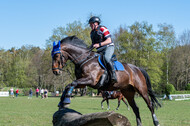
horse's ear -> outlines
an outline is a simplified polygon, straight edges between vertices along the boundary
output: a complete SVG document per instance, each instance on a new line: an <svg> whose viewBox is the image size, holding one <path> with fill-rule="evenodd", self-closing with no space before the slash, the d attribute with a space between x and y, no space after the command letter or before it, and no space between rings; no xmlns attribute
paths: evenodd
<svg viewBox="0 0 190 126"><path fill-rule="evenodd" d="M57 46L56 45L55 40L53 43L53 47Z"/></svg>

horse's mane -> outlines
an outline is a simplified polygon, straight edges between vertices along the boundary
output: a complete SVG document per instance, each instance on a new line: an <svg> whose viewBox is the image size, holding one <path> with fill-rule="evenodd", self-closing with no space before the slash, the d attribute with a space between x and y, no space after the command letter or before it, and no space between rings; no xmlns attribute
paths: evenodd
<svg viewBox="0 0 190 126"><path fill-rule="evenodd" d="M80 39L75 36L69 36L61 40L61 44L64 44L65 43L73 45L84 48L85 48L86 50L87 46L84 42L84 41Z"/></svg>

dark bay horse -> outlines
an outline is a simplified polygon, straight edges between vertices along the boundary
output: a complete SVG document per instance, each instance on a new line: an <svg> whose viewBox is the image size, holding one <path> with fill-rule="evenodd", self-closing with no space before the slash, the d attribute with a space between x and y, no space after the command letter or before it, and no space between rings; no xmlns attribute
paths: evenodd
<svg viewBox="0 0 190 126"><path fill-rule="evenodd" d="M81 40L74 36L70 36L63 39L57 44L54 43L52 53L52 70L55 75L60 75L63 69L63 68L66 64L67 60L70 60L75 66L75 70L76 80L66 86L61 98L60 99L59 108L65 107L63 103L67 103L67 101L66 101L72 92L73 88L84 88L85 86L89 86L95 89L98 89L97 84L101 76L104 72L104 70L100 65L98 61L97 53L92 51L88 49L86 44ZM117 78L118 82L113 84L110 84L108 88L106 89L107 91L120 90L121 92L128 101L129 104L132 108L136 116L136 121L138 126L142 126L141 121L139 110L134 99L135 93L136 92L137 92L141 95L148 107L151 112L152 118L153 118L153 122L155 126L159 126L159 123L154 111L154 107L161 106L157 99L156 98L152 90L150 80L148 75L146 71L141 68L135 66L131 64L123 63L122 63L125 69L124 71L116 71Z"/></svg>
<svg viewBox="0 0 190 126"><path fill-rule="evenodd" d="M121 100L125 103L128 108L129 111L129 107L126 101L125 102L125 98L120 91L110 91L112 92L108 91L100 91L99 93L98 91L98 95L100 92L102 95L103 100L101 102L101 107L103 110L103 102L106 101L107 102L108 110L110 109L109 103L109 99L118 99L118 105L116 109L117 110L118 110L120 106L120 102Z"/></svg>

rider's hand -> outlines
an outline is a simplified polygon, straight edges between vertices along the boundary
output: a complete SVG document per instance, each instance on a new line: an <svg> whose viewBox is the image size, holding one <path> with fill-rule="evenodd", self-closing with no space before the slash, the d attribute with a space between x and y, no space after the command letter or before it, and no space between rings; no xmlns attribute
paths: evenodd
<svg viewBox="0 0 190 126"><path fill-rule="evenodd" d="M96 48L100 47L99 44L95 44L92 46Z"/></svg>

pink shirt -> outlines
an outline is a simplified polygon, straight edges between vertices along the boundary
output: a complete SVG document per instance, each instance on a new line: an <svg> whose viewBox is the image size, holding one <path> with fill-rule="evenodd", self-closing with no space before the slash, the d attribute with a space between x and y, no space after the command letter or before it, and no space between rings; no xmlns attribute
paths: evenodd
<svg viewBox="0 0 190 126"><path fill-rule="evenodd" d="M36 89L36 92L39 92L39 89Z"/></svg>

